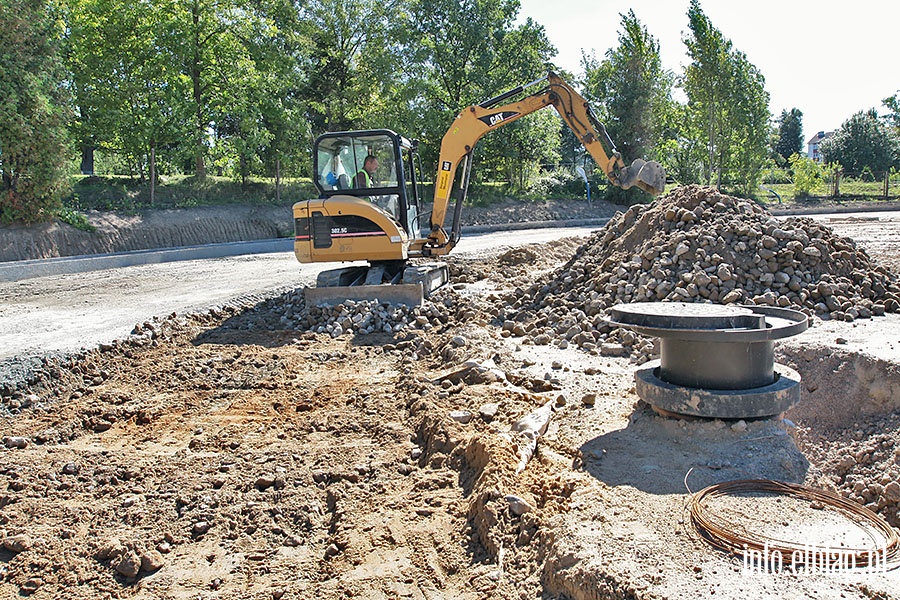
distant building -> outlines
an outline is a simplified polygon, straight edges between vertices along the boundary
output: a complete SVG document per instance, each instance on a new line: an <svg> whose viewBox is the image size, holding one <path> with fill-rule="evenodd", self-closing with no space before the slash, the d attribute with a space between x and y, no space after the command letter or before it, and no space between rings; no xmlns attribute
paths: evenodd
<svg viewBox="0 0 900 600"><path fill-rule="evenodd" d="M830 138L834 135L834 131L828 132L820 131L811 138L808 142L808 157L817 162L822 162L822 156L819 149L821 143L825 140Z"/></svg>

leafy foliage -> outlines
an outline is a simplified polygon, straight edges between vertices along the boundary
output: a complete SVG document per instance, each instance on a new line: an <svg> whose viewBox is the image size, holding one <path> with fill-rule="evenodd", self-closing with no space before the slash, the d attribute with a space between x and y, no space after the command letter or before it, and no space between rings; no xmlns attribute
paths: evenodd
<svg viewBox="0 0 900 600"><path fill-rule="evenodd" d="M626 159L647 156L650 149L655 148L663 133L664 116L670 111L673 103L671 96L673 75L662 67L659 44L636 17L634 10L622 15L618 46L607 51L606 57L602 62L587 56L583 57L585 73L585 91L591 101L601 108L601 116L612 139Z"/></svg>
<svg viewBox="0 0 900 600"><path fill-rule="evenodd" d="M891 112L887 115L887 119L891 124L896 132L900 135L900 91L892 96L884 99L882 104Z"/></svg>
<svg viewBox="0 0 900 600"><path fill-rule="evenodd" d="M212 193L242 194L219 184L224 177L252 189L260 176L290 179L308 175L314 136L329 130L390 128L419 141L426 174L434 172L442 137L460 110L545 75L556 52L540 22L519 18L519 0L158 0L134 3L123 0L0 0L0 219L30 222L59 215L77 220L77 213L58 212L74 150L81 150L84 165L98 164L102 175L120 174L134 180L110 207L175 206L209 202ZM755 195L760 178L802 149L802 115L798 109L782 111L776 130L769 126L768 97L763 76L702 11L698 0L689 3L685 40L690 64L677 76L661 67L659 43L631 10L621 15L618 43L598 58L583 56L582 90L627 162L636 157L659 160L676 182L714 184L745 196ZM571 174L575 166L590 166L580 143L549 109L516 121L487 135L474 149L473 189L496 195L583 194L581 183ZM884 100L888 116L854 115L826 147L849 171L877 173L897 164L900 103L897 94ZM640 191L625 192L603 184L611 199L627 203L646 199ZM190 175L190 191L173 198L167 182ZM673 101L674 85L682 86L688 103Z"/></svg>
<svg viewBox="0 0 900 600"><path fill-rule="evenodd" d="M659 44L637 18L634 11L622 14L618 46L607 51L605 60L598 61L592 57L583 56L585 75L585 91L591 101L600 107L601 117L613 142L628 164L633 158L657 156L663 139L671 133L665 127L674 108L672 97L673 75L662 68ZM642 199L643 193L638 190L627 191L607 186L608 194L615 196L609 199L625 203Z"/></svg>
<svg viewBox="0 0 900 600"><path fill-rule="evenodd" d="M795 197L800 198L808 196L814 187L815 187L822 181L823 175L822 167L815 161L808 157L795 153L789 157L789 163L793 173L793 188Z"/></svg>
<svg viewBox="0 0 900 600"><path fill-rule="evenodd" d="M783 110L777 122L778 132L777 142L774 147L774 151L779 158L780 156L779 164L783 165L795 154L800 154L803 150L802 113L799 109L795 108L789 111Z"/></svg>
<svg viewBox="0 0 900 600"><path fill-rule="evenodd" d="M57 11L38 0L3 0L0 4L0 124L0 222L20 221L31 222L46 219L59 207L61 196L67 190L68 142L66 125L68 120L67 95L60 84L62 64L59 53L59 25Z"/></svg>
<svg viewBox="0 0 900 600"><path fill-rule="evenodd" d="M757 187L766 161L770 114L768 108L769 96L765 89L763 75L749 61L744 53L734 49L731 42L714 26L702 10L698 0L691 0L688 12L690 34L684 39L691 63L687 66L682 84L688 97L687 130L704 142L704 153L694 158L700 161L703 181L708 184L715 182L718 187L729 186L746 197L752 195Z"/></svg>
<svg viewBox="0 0 900 600"><path fill-rule="evenodd" d="M900 140L895 132L879 119L875 109L857 113L844 122L834 135L822 143L820 149L825 161L840 163L847 173L860 173L867 168L873 171L886 171L893 167L900 166Z"/></svg>

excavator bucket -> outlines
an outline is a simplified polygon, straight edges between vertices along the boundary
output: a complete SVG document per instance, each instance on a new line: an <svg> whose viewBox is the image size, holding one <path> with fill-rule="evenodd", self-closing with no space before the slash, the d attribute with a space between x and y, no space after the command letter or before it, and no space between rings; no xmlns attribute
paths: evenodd
<svg viewBox="0 0 900 600"><path fill-rule="evenodd" d="M648 161L638 158L633 161L631 165L620 170L617 177L618 184L623 190L635 186L655 196L660 194L664 191L665 185L665 173L663 168L660 163L653 161Z"/></svg>

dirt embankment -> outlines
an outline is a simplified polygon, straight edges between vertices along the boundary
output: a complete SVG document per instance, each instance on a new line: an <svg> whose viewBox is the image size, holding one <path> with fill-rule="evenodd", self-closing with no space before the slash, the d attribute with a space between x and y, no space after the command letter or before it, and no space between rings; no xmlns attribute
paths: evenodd
<svg viewBox="0 0 900 600"><path fill-rule="evenodd" d="M178 209L150 210L128 213L90 211L86 216L95 231L85 232L61 221L28 226L0 226L0 262L132 251L227 242L247 241L289 237L294 233L290 206L253 206L232 204L228 205ZM532 201L507 200L486 206L465 207L461 217L462 226L490 225L516 223L599 219L611 217L617 212L629 208L603 201L565 200ZM772 206L773 214L802 214L827 211L837 212L898 209L898 203L863 202L796 204L787 203ZM421 213L426 214L431 208L425 205Z"/></svg>
<svg viewBox="0 0 900 600"><path fill-rule="evenodd" d="M149 211L132 214L91 212L87 216L95 231L83 231L61 221L28 226L0 226L0 261L10 261L96 254L196 245L220 242L230 242L284 237L293 234L289 207L261 207L230 205L225 206Z"/></svg>
<svg viewBox="0 0 900 600"><path fill-rule="evenodd" d="M0 262L199 245L203 244L270 239L294 235L291 205L272 206L222 205L196 208L140 211L135 213L89 212L86 217L95 230L90 232L77 229L66 223L56 222L27 226L0 226ZM511 201L494 203L488 207L467 207L462 214L462 226L547 221L580 220L611 217L621 207L605 202L565 201L527 202Z"/></svg>

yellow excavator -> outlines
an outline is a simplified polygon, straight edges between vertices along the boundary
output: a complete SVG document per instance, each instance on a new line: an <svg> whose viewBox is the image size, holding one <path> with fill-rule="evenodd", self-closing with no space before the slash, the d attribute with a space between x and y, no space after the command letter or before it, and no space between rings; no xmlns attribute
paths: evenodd
<svg viewBox="0 0 900 600"><path fill-rule="evenodd" d="M300 263L365 261L365 264L324 271L317 277L317 286L306 291L307 303L334 303L346 299L377 299L414 305L449 280L445 264L414 262L410 260L447 255L460 240L460 216L468 188L475 143L487 133L548 106L553 106L613 184L625 189L635 186L655 196L664 190L665 174L661 164L636 158L628 167L584 98L556 74L550 71L547 76L460 111L442 139L431 214L421 212L421 168L417 153L418 142L384 129L325 133L316 140L313 155L314 183L321 197L294 204L295 254ZM455 199L450 232L444 228L453 195ZM541 85L538 91L525 96L526 91ZM427 227L422 231L419 224L427 218Z"/></svg>

